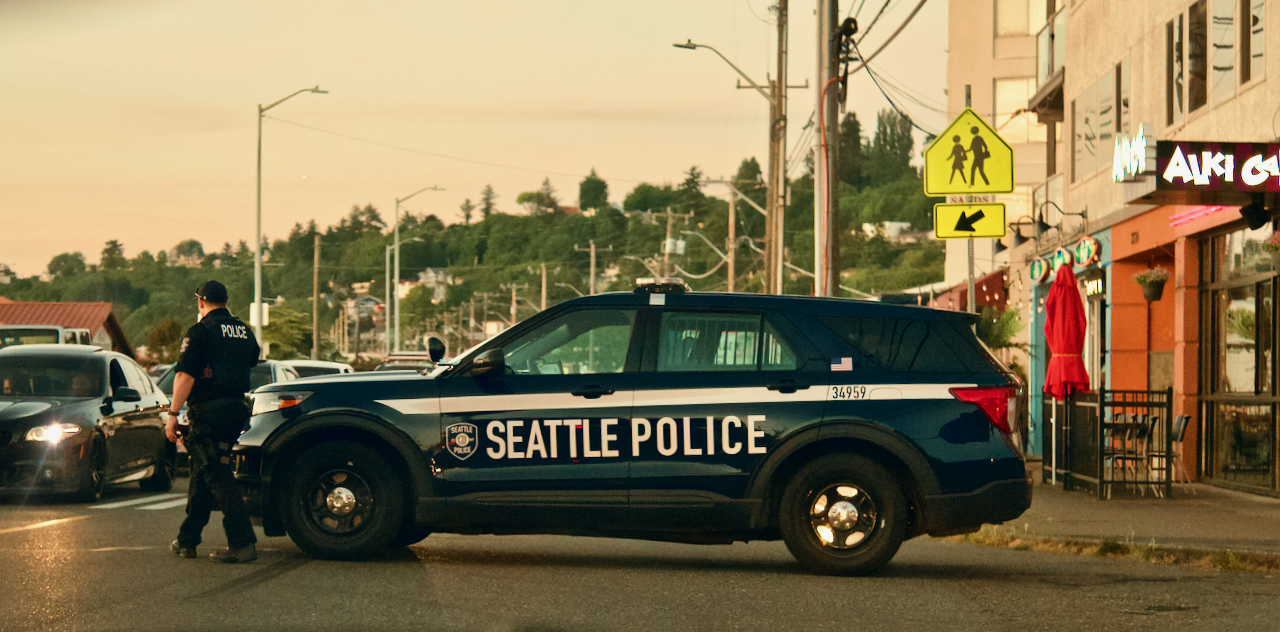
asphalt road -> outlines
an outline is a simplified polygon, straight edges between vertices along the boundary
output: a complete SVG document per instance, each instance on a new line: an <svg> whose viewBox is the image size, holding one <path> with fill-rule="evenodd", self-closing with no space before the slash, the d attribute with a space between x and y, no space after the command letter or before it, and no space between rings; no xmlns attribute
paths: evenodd
<svg viewBox="0 0 1280 632"><path fill-rule="evenodd" d="M174 557L167 548L183 515L184 478L171 495L142 494L133 486L114 488L94 507L39 499L0 499L0 630L408 630L659 630L1074 630L1280 630L1280 577L1164 567L1136 562L985 548L920 538L907 543L885 572L869 578L830 578L803 574L781 542L707 546L551 536L432 536L416 546L361 564L308 559L286 538L262 538L259 561L249 565L223 565ZM226 544L217 521L207 529L201 556Z"/></svg>

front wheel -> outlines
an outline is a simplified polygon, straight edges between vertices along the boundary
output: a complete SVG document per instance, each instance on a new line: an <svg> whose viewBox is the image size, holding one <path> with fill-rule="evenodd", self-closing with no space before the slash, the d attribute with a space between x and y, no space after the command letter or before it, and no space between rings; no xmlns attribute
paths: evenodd
<svg viewBox="0 0 1280 632"><path fill-rule="evenodd" d="M142 491L157 493L163 493L171 490L176 476L176 445L166 442L161 448L154 466L154 471L152 475L139 481L139 485Z"/></svg>
<svg viewBox="0 0 1280 632"><path fill-rule="evenodd" d="M871 573L885 566L896 553L905 538L906 526L906 504L902 491L888 471L877 462L859 455L834 454L821 457L803 465L786 486L780 507L779 526L788 549L806 570L825 575L859 575Z"/></svg>
<svg viewBox="0 0 1280 632"><path fill-rule="evenodd" d="M104 442L96 437L91 440L87 457L81 464L78 488L73 496L76 501L86 503L96 502L100 499L106 486L106 472L107 454Z"/></svg>
<svg viewBox="0 0 1280 632"><path fill-rule="evenodd" d="M294 474L286 483L281 514L287 532L298 546L313 556L330 559L357 559L366 557L391 545L403 520L403 494L386 459L373 448L354 442L332 442L307 449L295 463Z"/></svg>

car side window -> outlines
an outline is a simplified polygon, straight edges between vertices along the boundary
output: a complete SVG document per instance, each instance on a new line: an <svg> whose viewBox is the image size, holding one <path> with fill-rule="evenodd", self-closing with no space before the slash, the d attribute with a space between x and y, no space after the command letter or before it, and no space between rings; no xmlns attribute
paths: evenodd
<svg viewBox="0 0 1280 632"><path fill-rule="evenodd" d="M130 386L138 390L139 394L144 396L153 393L153 385L145 373L139 366L132 362L124 362L126 377Z"/></svg>
<svg viewBox="0 0 1280 632"><path fill-rule="evenodd" d="M636 315L635 309L586 309L570 312L541 325L504 345L505 363L517 375L590 374L623 372L625 366Z"/></svg>
<svg viewBox="0 0 1280 632"><path fill-rule="evenodd" d="M110 364L109 373L109 386L113 392L120 387L131 386L129 383L123 368L118 360L112 360Z"/></svg>
<svg viewBox="0 0 1280 632"><path fill-rule="evenodd" d="M797 366L796 356L773 327L757 314L664 311L660 319L657 367L658 372L754 371L759 370L794 370Z"/></svg>

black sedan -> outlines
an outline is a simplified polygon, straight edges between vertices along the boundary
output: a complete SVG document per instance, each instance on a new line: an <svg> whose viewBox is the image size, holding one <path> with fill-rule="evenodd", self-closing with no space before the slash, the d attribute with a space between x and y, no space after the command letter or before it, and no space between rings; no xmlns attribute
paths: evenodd
<svg viewBox="0 0 1280 632"><path fill-rule="evenodd" d="M146 491L169 491L173 481L175 447L164 438L164 414L170 399L153 385L143 369L125 355L86 345L24 345L0 349L0 494L68 493L84 503L98 500L107 484L138 481Z"/></svg>

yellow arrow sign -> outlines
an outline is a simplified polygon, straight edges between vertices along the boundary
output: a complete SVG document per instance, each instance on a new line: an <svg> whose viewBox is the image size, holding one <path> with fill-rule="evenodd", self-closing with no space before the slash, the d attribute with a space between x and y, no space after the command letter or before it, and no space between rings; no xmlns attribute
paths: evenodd
<svg viewBox="0 0 1280 632"><path fill-rule="evenodd" d="M993 204L938 204L934 206L935 234L939 239L966 238L1002 238L1006 235L1005 205L998 203Z"/></svg>
<svg viewBox="0 0 1280 632"><path fill-rule="evenodd" d="M924 152L924 192L930 196L1011 193L1014 189L1014 157L1012 148L973 110L966 108Z"/></svg>

